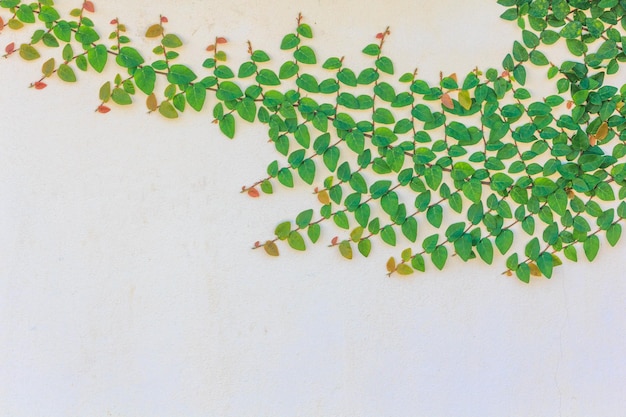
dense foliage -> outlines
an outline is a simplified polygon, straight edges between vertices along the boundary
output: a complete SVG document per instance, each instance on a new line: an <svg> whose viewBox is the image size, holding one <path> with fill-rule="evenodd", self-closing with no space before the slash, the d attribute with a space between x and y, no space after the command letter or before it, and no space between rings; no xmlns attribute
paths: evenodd
<svg viewBox="0 0 626 417"><path fill-rule="evenodd" d="M298 251L319 240L323 229L337 229L341 235L328 240L348 260L357 252L368 257L374 242L406 248L387 262L387 271L404 275L434 267L441 270L452 253L465 262L477 258L490 265L501 254L508 273L527 283L532 275L550 277L563 258L576 261L581 251L590 262L596 257L603 237L612 246L619 240L626 211L626 127L625 88L608 82L626 58L626 0L498 0L506 9L501 17L519 26L520 35L498 69L475 70L461 78L451 73L434 86L418 78L418 72L397 73L391 58L383 53L388 28L362 51L371 58L371 66L357 70L346 65L340 57L320 59L310 44L313 29L299 17L295 31L283 37L280 49L293 52L292 59L274 64L267 52L249 47L249 60L237 65L227 64L226 38L216 37L200 72L179 61L180 37L166 31L167 17L147 28L145 36L156 40L151 53L133 48L123 23L112 19L109 39L103 39L89 16L95 5L88 0L64 18L50 0L28 3L17 0L0 0L0 6L7 17L0 19L0 28L18 29L31 24L36 28L26 43L6 45L5 57L16 53L29 62L38 59L42 48L58 49L59 55L42 63L42 77L31 86L42 90L53 76L67 82L77 81L77 73L91 69L99 73L114 61L121 73L100 87L98 112L107 113L114 105L127 106L143 94L149 110L173 119L190 107L197 112L209 107L223 135L233 139L238 121L255 122L265 128L280 157L267 166L267 176L243 190L253 197L272 193L274 186L293 187L297 181L313 186L320 205L276 226L274 238L254 244L271 255L279 255L279 240ZM552 95L537 98L526 84L528 70L541 72L556 86ZM556 65L549 57L555 43L570 52L569 59Z"/></svg>

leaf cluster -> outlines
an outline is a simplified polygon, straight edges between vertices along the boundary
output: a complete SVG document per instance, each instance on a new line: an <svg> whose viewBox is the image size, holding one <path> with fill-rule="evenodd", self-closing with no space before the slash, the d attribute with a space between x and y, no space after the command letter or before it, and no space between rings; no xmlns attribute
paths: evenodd
<svg viewBox="0 0 626 417"><path fill-rule="evenodd" d="M148 110L171 119L190 108L198 112L209 107L215 122L226 137L235 137L237 122L259 123L279 155L267 168L267 176L242 190L253 197L272 193L276 185L290 188L301 182L314 187L320 207L308 209L275 227L273 238L254 245L277 257L281 241L302 252L328 229L336 230L329 242L345 258L370 255L375 242L401 248L399 256L388 259L387 272L406 275L432 267L442 270L452 255L466 262L476 259L489 264L502 256L508 274L528 283L532 275L550 277L563 260L577 261L580 250L590 262L597 257L603 236L611 246L619 241L626 212L626 128L625 87L614 86L609 82L625 59L626 0L497 0L507 8L501 17L517 24L522 33L498 69L475 70L462 77L443 74L436 85L418 78L417 71L398 74L391 58L385 55L383 46L390 33L388 27L361 51L372 60L367 68L351 68L338 56L320 60L310 43L314 30L299 17L295 31L284 36L279 45L291 58L274 64L268 52L248 47L249 59L235 66L227 62L227 39L218 36L207 48L208 55L200 71L178 61L182 38L166 31L167 17L148 27L145 35L156 43L150 55L132 46L124 25L114 18L108 38L103 40L87 15L95 10L88 0L63 19L51 0L27 4L17 0L0 0L0 6L11 14L5 26L17 30L30 23L38 26L27 43L5 47L6 57L16 52L26 61L36 60L42 47L58 49L61 54L42 63L42 77L32 85L41 90L54 75L66 82L76 82L78 73L91 69L99 73L113 61L120 73L100 87L98 111L106 114L113 105L126 106L143 94ZM554 85L554 94L537 99L527 82L527 72L543 72ZM557 65L550 57L556 43L569 51L571 57Z"/></svg>

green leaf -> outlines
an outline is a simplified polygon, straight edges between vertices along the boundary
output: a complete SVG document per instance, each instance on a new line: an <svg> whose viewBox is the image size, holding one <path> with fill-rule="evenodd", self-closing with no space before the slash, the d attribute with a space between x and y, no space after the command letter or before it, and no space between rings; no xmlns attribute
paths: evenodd
<svg viewBox="0 0 626 417"><path fill-rule="evenodd" d="M266 69L262 69L256 77L256 80L259 84L273 86L280 85L281 83L278 77L272 70Z"/></svg>
<svg viewBox="0 0 626 417"><path fill-rule="evenodd" d="M218 78L225 79L229 79L234 77L234 74L232 70L228 67L224 65L218 65L214 70L214 76Z"/></svg>
<svg viewBox="0 0 626 417"><path fill-rule="evenodd" d="M371 242L370 240L366 238L358 241L358 249L361 254L365 257L368 257L371 251Z"/></svg>
<svg viewBox="0 0 626 417"><path fill-rule="evenodd" d="M348 68L342 68L337 74L337 79L344 84L349 86L356 87L357 83L357 79L356 76L353 71Z"/></svg>
<svg viewBox="0 0 626 417"><path fill-rule="evenodd" d="M146 67L139 68L135 71L134 76L135 82L137 86L144 94L149 95L154 91L155 84L156 80L156 74L153 68L149 66L144 66Z"/></svg>
<svg viewBox="0 0 626 417"><path fill-rule="evenodd" d="M279 78L282 79L288 79L297 74L299 70L299 67L297 63L292 61L286 61L285 63L281 65L279 72Z"/></svg>
<svg viewBox="0 0 626 417"><path fill-rule="evenodd" d="M306 64L316 64L317 60L314 51L310 47L306 46L302 46L294 51L294 58L299 62Z"/></svg>
<svg viewBox="0 0 626 417"><path fill-rule="evenodd" d="M228 81L224 81L219 84L219 87L216 93L216 97L220 100L224 101L228 101L235 100L244 95L240 87L236 84L232 82Z"/></svg>
<svg viewBox="0 0 626 417"><path fill-rule="evenodd" d="M610 226L607 230L606 235L608 243L612 246L615 246L621 237L622 229L621 225L619 223L615 223Z"/></svg>
<svg viewBox="0 0 626 417"><path fill-rule="evenodd" d="M270 58L267 53L261 50L255 50L252 54L250 59L254 62L266 62L270 60Z"/></svg>
<svg viewBox="0 0 626 417"><path fill-rule="evenodd" d="M255 118L256 114L256 105L253 99L246 97L238 102L236 106L237 112L241 118L249 122L253 122Z"/></svg>
<svg viewBox="0 0 626 417"><path fill-rule="evenodd" d="M40 55L38 51L32 46L28 44L21 44L19 49L19 53L20 57L27 61L34 60L40 57Z"/></svg>
<svg viewBox="0 0 626 417"><path fill-rule="evenodd" d="M391 124L395 123L395 119L393 115L390 110L389 110L385 108L381 107L376 109L373 115L373 119L372 120L377 123L387 124Z"/></svg>
<svg viewBox="0 0 626 417"><path fill-rule="evenodd" d="M586 256L589 261L593 261L596 257L599 251L600 243L599 239L597 235L589 235L583 243L583 248Z"/></svg>
<svg viewBox="0 0 626 417"><path fill-rule="evenodd" d="M16 12L16 17L21 21L25 23L35 23L35 17L32 9L29 5L25 4L21 4L17 11Z"/></svg>
<svg viewBox="0 0 626 417"><path fill-rule="evenodd" d="M125 68L134 68L144 63L144 60L137 50L131 47L121 47L115 61L121 66Z"/></svg>
<svg viewBox="0 0 626 417"><path fill-rule="evenodd" d="M253 62L248 61L241 64L238 71L238 78L246 78L250 76L256 72L257 68L256 64Z"/></svg>
<svg viewBox="0 0 626 417"><path fill-rule="evenodd" d="M333 217L333 220L335 224L339 227L343 229L349 229L349 221L347 216L345 212L344 211L340 211L336 213L335 213Z"/></svg>
<svg viewBox="0 0 626 417"><path fill-rule="evenodd" d="M166 34L161 41L162 45L168 48L177 48L183 45L182 41L180 39L177 35L173 34Z"/></svg>
<svg viewBox="0 0 626 417"><path fill-rule="evenodd" d="M280 47L282 50L286 50L295 48L300 42L300 38L299 38L294 34L288 34L283 37Z"/></svg>
<svg viewBox="0 0 626 417"><path fill-rule="evenodd" d="M176 64L171 66L169 71L167 75L167 79L171 84L185 85L190 83L196 79L197 77L195 73L185 65Z"/></svg>
<svg viewBox="0 0 626 417"><path fill-rule="evenodd" d="M503 256L510 248L513 242L514 235L512 231L508 229L502 230L500 234L496 237L495 242L496 246L500 252Z"/></svg>
<svg viewBox="0 0 626 417"><path fill-rule="evenodd" d="M380 53L380 49L378 45L373 43L368 45L361 51L364 53L364 54L372 56L376 56Z"/></svg>
<svg viewBox="0 0 626 417"><path fill-rule="evenodd" d="M430 224L437 228L441 227L443 216L443 210L441 206L439 205L434 205L430 207L429 207L427 211L427 219Z"/></svg>
<svg viewBox="0 0 626 417"><path fill-rule="evenodd" d="M100 44L95 46L88 49L87 57L90 64L98 73L102 72L107 62L108 56L107 46Z"/></svg>
<svg viewBox="0 0 626 417"><path fill-rule="evenodd" d="M375 69L371 68L367 68L362 71L361 72L356 80L358 84L367 85L372 83L378 79L379 78L379 74L378 73Z"/></svg>
<svg viewBox="0 0 626 417"><path fill-rule="evenodd" d="M487 264L491 265L493 261L493 248L491 240L487 238L482 238L476 246L479 255L482 260Z"/></svg>
<svg viewBox="0 0 626 417"><path fill-rule="evenodd" d="M318 240L320 236L321 230L321 228L319 224L312 224L308 227L307 232L307 234L312 243L316 243Z"/></svg>
<svg viewBox="0 0 626 417"><path fill-rule="evenodd" d="M291 188L292 188L294 184L293 181L293 177L291 171L287 168L283 168L278 171L278 173L277 177L279 182L286 187Z"/></svg>
<svg viewBox="0 0 626 417"><path fill-rule="evenodd" d="M127 92L120 88L114 88L111 94L111 98L116 104L123 105L128 105L132 103L132 100L130 96Z"/></svg>
<svg viewBox="0 0 626 417"><path fill-rule="evenodd" d="M334 58L329 58L323 63L322 68L330 70L332 70L341 68L341 61L339 58L333 57Z"/></svg>
<svg viewBox="0 0 626 417"><path fill-rule="evenodd" d="M401 229L403 234L406 238L412 242L415 242L417 238L417 234L418 226L417 220L413 217L408 217L402 225Z"/></svg>
<svg viewBox="0 0 626 417"><path fill-rule="evenodd" d="M442 270L445 265L448 256L448 252L445 246L441 245L435 248L431 255L431 259L433 263L437 269Z"/></svg>
<svg viewBox="0 0 626 417"><path fill-rule="evenodd" d="M76 76L73 69L68 65L66 64L60 64L57 73L60 79L67 82L75 82L76 80Z"/></svg>
<svg viewBox="0 0 626 417"><path fill-rule="evenodd" d="M391 225L386 225L388 226L383 227L380 232L381 239L386 243L391 246L395 246L396 244L396 235L395 231Z"/></svg>
<svg viewBox="0 0 626 417"><path fill-rule="evenodd" d="M302 163L298 168L298 173L301 178L309 185L313 183L315 177L316 169L315 163L310 159L305 159Z"/></svg>
<svg viewBox="0 0 626 417"><path fill-rule="evenodd" d="M392 61L387 57L381 57L375 61L375 64L378 69L388 74L394 74L394 69Z"/></svg>
<svg viewBox="0 0 626 417"><path fill-rule="evenodd" d="M233 114L225 114L223 118L219 122L219 127L222 133L230 139L234 138L235 132L235 120Z"/></svg>
<svg viewBox="0 0 626 417"><path fill-rule="evenodd" d="M296 231L291 231L293 232L289 233L288 240L288 244L294 249L301 251L305 251L306 248L304 240L300 234Z"/></svg>
<svg viewBox="0 0 626 417"><path fill-rule="evenodd" d="M52 7L48 6L42 6L38 17L42 21L47 23L51 23L59 19L60 17L59 13Z"/></svg>
<svg viewBox="0 0 626 417"><path fill-rule="evenodd" d="M188 86L185 92L186 97L187 101L192 108L197 111L201 110L204 104L206 97L206 89L201 83L196 83L196 84ZM254 119L255 109L252 116Z"/></svg>
<svg viewBox="0 0 626 417"><path fill-rule="evenodd" d="M283 240L287 239L291 231L291 224L288 220L277 225L274 232L278 239Z"/></svg>
<svg viewBox="0 0 626 417"><path fill-rule="evenodd" d="M528 264L526 263L523 263L519 264L515 272L519 280L523 282L528 283L530 282L530 268Z"/></svg>
<svg viewBox="0 0 626 417"><path fill-rule="evenodd" d="M296 83L299 87L308 92L313 93L319 93L319 85L316 80L312 75L308 74L302 74L297 78Z"/></svg>

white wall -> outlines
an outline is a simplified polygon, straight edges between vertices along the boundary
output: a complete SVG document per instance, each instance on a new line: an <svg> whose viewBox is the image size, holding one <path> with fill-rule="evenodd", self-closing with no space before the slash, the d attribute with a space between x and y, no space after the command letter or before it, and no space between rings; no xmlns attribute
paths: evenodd
<svg viewBox="0 0 626 417"><path fill-rule="evenodd" d="M261 178L275 154L259 126L243 126L233 142L222 137L207 112L199 116L190 111L174 123L146 113L141 104L103 116L93 113L103 76L82 73L75 87L52 81L43 92L25 88L39 76L40 63L27 64L14 57L0 64L0 417L152 416L624 416L626 412L626 308L626 281L622 275L626 245L603 246L597 261L559 266L551 280L535 279L529 286L501 275L502 257L491 267L452 259L442 273L385 278L384 262L395 250L377 244L371 259L344 260L322 242L303 254L285 249L279 259L249 249L253 241L271 236L275 225L316 204L307 186L253 200L239 194L240 187ZM358 68L361 48L389 24L393 33L386 46L398 69L410 71L417 65L423 77L435 82L439 71L465 73L475 66L497 66L519 34L512 24L498 20L502 8L487 1L393 1L244 2L116 0L96 3L98 24L103 27L116 16L126 23L140 50L149 46L138 37L161 13L169 17L171 30L185 39L188 62L217 35L227 35L233 62L245 54L245 40L277 57L280 38L294 28L296 12L301 11L316 33L315 48L320 56L343 55ZM1 47L16 35L2 32ZM67 10L81 2L58 1ZM322 239L327 242L335 232L326 228Z"/></svg>

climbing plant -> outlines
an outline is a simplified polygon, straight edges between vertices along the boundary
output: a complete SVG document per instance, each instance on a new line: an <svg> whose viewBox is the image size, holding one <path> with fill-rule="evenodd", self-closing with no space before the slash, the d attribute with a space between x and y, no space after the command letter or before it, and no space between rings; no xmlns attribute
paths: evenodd
<svg viewBox="0 0 626 417"><path fill-rule="evenodd" d="M463 77L442 74L436 86L420 79L418 71L399 72L383 49L390 32L387 28L361 51L372 59L367 68L351 68L341 57L319 58L311 44L313 29L299 15L294 32L283 36L279 49L292 52L290 60L274 63L268 52L248 46L249 59L236 65L227 61L227 39L218 35L202 54L207 54L200 70L182 62L178 51L184 40L167 30L168 19L162 15L144 34L156 43L151 52L134 48L122 22L114 18L108 31L98 30L89 16L95 8L91 0L62 17L52 0L24 3L20 0L1 0L0 29L20 30L30 24L36 28L22 44L6 44L4 58L16 54L28 62L38 59L43 47L60 51L41 65L42 76L31 86L43 90L53 78L75 83L78 73L91 70L101 74L107 65L117 65L119 74L101 85L97 110L101 113L139 101L166 118L176 118L189 108L199 112L207 108L223 134L233 139L238 122L253 122L265 129L278 154L263 177L241 191L253 197L272 193L275 186L292 187L300 183L312 186L321 206L305 210L275 227L274 236L253 245L276 257L281 243L301 252L324 236L348 260L358 253L367 257L376 243L397 246L400 254L387 260L387 272L405 275L433 268L442 269L452 254L466 262L477 258L490 265L500 255L508 274L528 283L532 275L549 277L564 258L575 262L581 254L593 262L604 238L611 246L619 241L626 212L626 107L626 87L609 82L626 59L626 0L497 0L506 9L500 17L517 25L521 32L499 69L476 69ZM540 98L526 82L529 69L541 74L555 86L551 94ZM569 52L569 58L557 64L550 58L554 43Z"/></svg>

